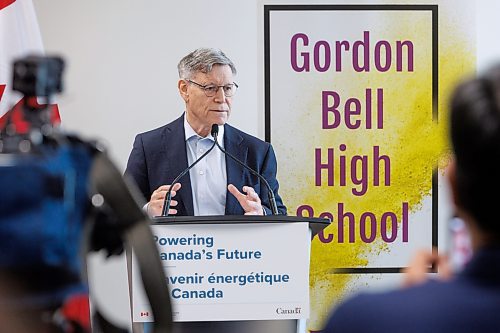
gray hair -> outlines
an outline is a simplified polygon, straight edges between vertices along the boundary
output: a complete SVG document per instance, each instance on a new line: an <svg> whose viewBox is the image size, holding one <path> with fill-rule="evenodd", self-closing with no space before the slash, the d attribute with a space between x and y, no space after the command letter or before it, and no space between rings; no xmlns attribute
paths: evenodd
<svg viewBox="0 0 500 333"><path fill-rule="evenodd" d="M181 59L178 65L179 78L184 79L190 79L196 72L209 73L214 65L229 65L234 76L236 73L236 69L233 63L221 50L213 48L198 48Z"/></svg>

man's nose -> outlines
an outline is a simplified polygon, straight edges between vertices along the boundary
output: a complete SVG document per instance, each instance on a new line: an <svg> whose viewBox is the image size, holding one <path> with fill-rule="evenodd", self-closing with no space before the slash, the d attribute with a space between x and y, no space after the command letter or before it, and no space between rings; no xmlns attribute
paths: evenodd
<svg viewBox="0 0 500 333"><path fill-rule="evenodd" d="M223 87L218 87L218 89L214 97L216 101L220 102L224 102L226 97L224 93L224 91Z"/></svg>

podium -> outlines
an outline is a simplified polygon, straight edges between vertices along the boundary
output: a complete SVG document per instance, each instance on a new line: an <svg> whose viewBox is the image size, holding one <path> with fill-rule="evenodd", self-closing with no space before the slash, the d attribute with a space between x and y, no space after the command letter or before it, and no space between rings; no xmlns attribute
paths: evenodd
<svg viewBox="0 0 500 333"><path fill-rule="evenodd" d="M174 326L176 332L190 333L201 332L288 332L297 332L300 321L309 317L309 272L310 240L330 222L326 219L283 216L225 216L158 217L153 219L152 231L163 262L172 303ZM133 323L153 321L132 259L131 265L132 315Z"/></svg>

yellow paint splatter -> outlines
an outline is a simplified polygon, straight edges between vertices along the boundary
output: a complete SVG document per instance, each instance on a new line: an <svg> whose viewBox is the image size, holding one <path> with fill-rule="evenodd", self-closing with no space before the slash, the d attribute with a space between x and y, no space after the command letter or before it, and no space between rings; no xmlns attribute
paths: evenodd
<svg viewBox="0 0 500 333"><path fill-rule="evenodd" d="M449 159L449 146L447 142L447 100L458 79L473 70L475 61L473 41L462 35L453 33L453 21L446 18L446 13L440 12L439 45L439 81L438 106L439 122L433 120L432 99L432 71L430 14L417 15L413 13L388 14L386 21L369 27L373 39L400 40L411 40L415 46L415 71L400 73L392 71L385 73L356 73L349 71L321 76L315 81L310 78L301 102L296 98L292 100L299 113L290 115L287 124L280 124L280 130L285 130L288 135L282 139L273 137L273 141L280 163L279 173L282 194L292 216L298 207L305 204L312 206L316 217L323 212L331 212L335 220L339 202L356 217L356 240L353 244L347 241L348 229L344 231L345 242L321 243L316 236L312 244L310 280L311 315L308 324L310 330L320 330L332 307L344 298L352 276L347 274L332 274L332 268L368 267L370 258L388 250L387 244L378 237L373 243L367 244L359 240L359 217L366 212L372 212L377 218L377 231L380 235L380 218L384 212L394 212L401 223L402 203L407 202L411 213L422 209L423 200L431 195L433 170L437 165L444 169ZM315 148L322 148L322 160L326 161L326 149L333 148L337 163L339 154L344 155L348 163L354 155L372 155L373 146L380 146L380 155L387 155L390 159L390 186L383 186L384 172L380 172L381 186L369 185L365 195L355 196L352 191L360 187L350 183L348 174L348 186L339 187L340 175L337 164L335 171L335 186L326 186L326 172L322 173L322 186L315 187ZM321 91L328 90L336 91L344 101L350 97L360 98L364 107L363 97L366 88L372 88L373 97L377 88L383 88L384 108L384 126L383 130L369 129L347 129L344 125L332 130L321 129ZM331 233L337 238L337 220L324 231L326 235ZM346 150L342 153L339 148L340 144L346 144ZM374 96L373 113L376 108L376 100ZM368 170L374 167L371 159ZM369 171L370 183L373 178Z"/></svg>

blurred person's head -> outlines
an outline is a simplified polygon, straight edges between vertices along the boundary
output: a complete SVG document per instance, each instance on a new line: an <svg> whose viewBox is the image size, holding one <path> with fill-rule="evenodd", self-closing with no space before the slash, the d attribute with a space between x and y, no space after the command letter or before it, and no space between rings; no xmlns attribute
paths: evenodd
<svg viewBox="0 0 500 333"><path fill-rule="evenodd" d="M500 241L500 223L497 218L500 205L500 195L497 194L500 189L500 64L481 76L465 81L456 88L451 101L451 137L455 158L455 162L451 169L450 176L454 198L458 214L467 222L471 232L474 248L490 243Z"/></svg>

